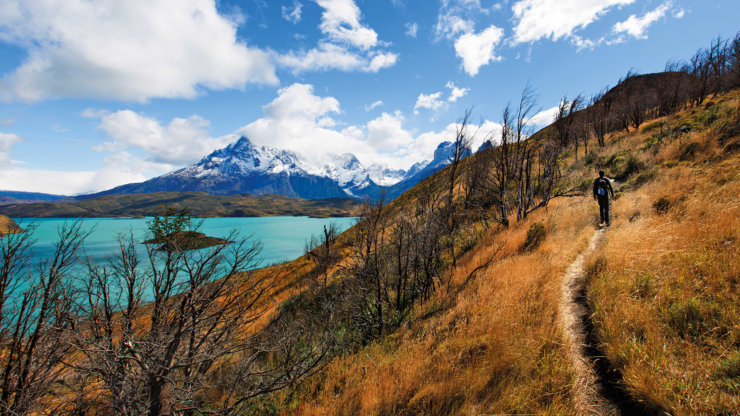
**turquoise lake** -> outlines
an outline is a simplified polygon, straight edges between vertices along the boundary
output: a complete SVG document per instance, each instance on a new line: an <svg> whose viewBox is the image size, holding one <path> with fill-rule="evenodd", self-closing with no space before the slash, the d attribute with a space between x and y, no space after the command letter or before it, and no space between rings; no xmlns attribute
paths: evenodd
<svg viewBox="0 0 740 416"><path fill-rule="evenodd" d="M357 218L261 217L245 217L243 218L204 218L198 231L213 237L227 237L232 230L236 230L242 237L252 235L262 242L261 266L292 260L304 254L306 242L314 235L318 236L322 233L324 225L334 223L341 232L355 224ZM82 225L83 230L92 232L85 240L85 253L98 261L115 253L118 246L118 236L132 231L136 242L145 240L148 218L85 218ZM33 247L32 258L35 263L53 253L53 244L57 241L59 228L66 222L72 222L77 219L39 219L15 218L14 220L24 229L31 223L38 225L32 237L36 242ZM144 245L140 244L140 253L144 254L145 250Z"/></svg>

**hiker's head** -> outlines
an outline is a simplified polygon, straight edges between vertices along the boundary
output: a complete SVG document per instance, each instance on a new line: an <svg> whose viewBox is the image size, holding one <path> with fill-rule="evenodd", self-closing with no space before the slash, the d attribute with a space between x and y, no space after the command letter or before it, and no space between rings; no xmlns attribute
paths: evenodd
<svg viewBox="0 0 740 416"><path fill-rule="evenodd" d="M597 173L599 173L599 177L604 177L605 172L602 170L601 170Z"/></svg>

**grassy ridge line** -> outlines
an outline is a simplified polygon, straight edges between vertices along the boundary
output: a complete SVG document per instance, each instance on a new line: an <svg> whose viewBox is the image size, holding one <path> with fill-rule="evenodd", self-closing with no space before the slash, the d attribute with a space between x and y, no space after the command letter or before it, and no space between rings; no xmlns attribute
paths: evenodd
<svg viewBox="0 0 740 416"><path fill-rule="evenodd" d="M265 195L257 196L246 194L222 196L208 194L200 192L166 192L158 193L115 195L104 196L88 200L59 203L36 203L12 205L0 207L0 212L11 217L35 217L39 218L60 217L106 217L129 216L150 216L157 213L164 204L178 209L187 208L192 215L199 217L236 217L281 216L337 217L346 216L356 216L359 212L359 202L352 199L331 199L313 200L294 198L277 195Z"/></svg>

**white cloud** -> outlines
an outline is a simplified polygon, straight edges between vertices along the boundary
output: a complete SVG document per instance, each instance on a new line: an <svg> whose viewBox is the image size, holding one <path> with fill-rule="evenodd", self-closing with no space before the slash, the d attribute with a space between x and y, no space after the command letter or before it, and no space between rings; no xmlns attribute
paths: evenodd
<svg viewBox="0 0 740 416"><path fill-rule="evenodd" d="M615 6L620 6L632 4L635 0L520 0L513 4L512 8L515 22L513 42L518 43L533 42L543 38L555 40L572 37L576 31L585 27L597 20L611 8Z"/></svg>
<svg viewBox="0 0 740 416"><path fill-rule="evenodd" d="M6 133L0 132L0 170L7 168L11 166L11 161L9 153L13 145L22 141L23 141L23 138L15 134L10 133ZM1 190L6 188L0 188Z"/></svg>
<svg viewBox="0 0 740 416"><path fill-rule="evenodd" d="M374 46L378 43L377 34L374 30L361 24L360 19L361 14L359 9L354 2L354 0L315 0L324 10L320 27L321 31L333 40L345 43L366 50Z"/></svg>
<svg viewBox="0 0 740 416"><path fill-rule="evenodd" d="M475 18L481 15L488 14L489 10L482 7L479 0L443 0L440 9L435 27L435 35L437 40L444 38L449 40L453 39L459 35L472 32L475 28Z"/></svg>
<svg viewBox="0 0 740 416"><path fill-rule="evenodd" d="M370 146L379 150L392 150L404 147L408 145L414 141L413 136L407 131L402 128L402 123L404 119L399 111L394 114L383 113L380 117L367 123L367 141Z"/></svg>
<svg viewBox="0 0 740 416"><path fill-rule="evenodd" d="M420 93L417 99L416 103L414 107L415 112L418 114L418 109L423 108L433 110L437 110L445 104L440 100L442 93L437 91L436 93L428 94Z"/></svg>
<svg viewBox="0 0 740 416"><path fill-rule="evenodd" d="M495 55L494 48L499 44L503 37L504 33L503 29L492 25L478 34L472 33L467 33L459 37L455 42L455 47L456 53L462 60L462 65L466 73L474 77L478 72L481 66L486 65L492 61L500 60L501 58Z"/></svg>
<svg viewBox="0 0 740 416"><path fill-rule="evenodd" d="M451 90L450 95L448 99L449 102L455 102L460 98L464 96L469 92L469 88L459 88L455 86L455 84L450 81L445 86Z"/></svg>
<svg viewBox="0 0 740 416"><path fill-rule="evenodd" d="M14 168L0 171L0 189L13 191L40 192L53 194L74 195L89 189L88 186L96 173L92 171L72 172L33 170Z"/></svg>
<svg viewBox="0 0 740 416"><path fill-rule="evenodd" d="M398 54L388 52L386 53L379 53L373 56L372 57L369 64L366 69L366 72L370 72L377 73L381 69L387 68L393 66L397 62L398 58Z"/></svg>
<svg viewBox="0 0 740 416"><path fill-rule="evenodd" d="M370 72L375 73L382 69L393 66L397 62L398 54L380 50L385 45L378 40L377 33L372 29L360 23L361 17L360 9L356 5L353 0L315 0L324 10L319 28L324 36L313 49L306 50L282 52L272 52L273 59L279 64L290 69L296 74L308 71L321 71L334 70Z"/></svg>
<svg viewBox="0 0 740 416"><path fill-rule="evenodd" d="M338 122L333 126L322 125L320 120L340 113L340 107L336 98L315 96L311 85L303 84L295 84L279 90L277 99L265 106L265 116L240 129L236 134L246 136L256 144L291 150L311 159L319 160L327 153L338 154L349 152L355 154L366 167L376 162L394 168L406 168L418 161L431 158L436 147L442 141L454 139L455 125L451 125L443 131L418 134L403 127L404 117L400 112L387 112L361 126L345 125L341 130L337 127L343 124Z"/></svg>
<svg viewBox="0 0 740 416"><path fill-rule="evenodd" d="M382 100L378 100L366 106L365 107L365 111L369 111L368 112L374 109L379 106L383 105L383 101Z"/></svg>
<svg viewBox="0 0 740 416"><path fill-rule="evenodd" d="M539 127L543 127L548 125L552 123L557 115L559 110L559 106L556 106L543 110L533 116L530 120L530 124Z"/></svg>
<svg viewBox="0 0 740 416"><path fill-rule="evenodd" d="M333 70L370 72L375 73L384 68L392 66L396 63L398 55L393 53L382 53L372 56L353 52L342 46L326 42L322 42L317 48L306 51L292 51L285 54L274 54L274 59L280 64L291 69L296 74L309 71L322 71Z"/></svg>
<svg viewBox="0 0 740 416"><path fill-rule="evenodd" d="M302 5L299 1L294 0L292 9L291 7L283 6L281 7L282 17L286 20L295 24L299 23L301 21L302 9Z"/></svg>
<svg viewBox="0 0 740 416"><path fill-rule="evenodd" d="M206 120L196 115L185 118L175 118L166 126L161 125L158 120L143 116L131 110L123 110L103 115L99 127L112 141L95 148L100 151L119 151L130 148L137 149L145 153L144 161L162 165L159 169L167 168L171 165L181 165L194 162L214 150L222 147L233 141L233 137L212 138L207 134L210 123Z"/></svg>
<svg viewBox="0 0 740 416"><path fill-rule="evenodd" d="M0 40L27 48L28 56L21 65L5 77L0 94L7 100L35 101L54 97L73 97L143 101L155 97L168 98L195 97L201 89L241 88L248 83L276 84L278 80L267 54L238 40L236 34L237 19L219 14L214 1L192 0L100 0L93 2L86 0L5 0L0 7Z"/></svg>
<svg viewBox="0 0 740 416"><path fill-rule="evenodd" d="M472 20L463 18L457 15L451 14L440 14L436 25L435 26L435 33L438 39L442 38L451 39L460 34L469 33L474 30L475 24Z"/></svg>
<svg viewBox="0 0 740 416"><path fill-rule="evenodd" d="M161 170L149 170L149 165L124 152L119 154L112 155L104 159L104 167L96 171L59 171L26 169L14 167L4 170L0 169L0 189L30 192L40 192L54 194L70 195L85 194L104 190L127 183L140 182L152 176L165 173Z"/></svg>
<svg viewBox="0 0 740 416"><path fill-rule="evenodd" d="M12 145L23 140L20 136L13 134L0 133L0 189L9 190L70 195L99 191L111 188L122 184L142 181L153 175L161 174L173 168L169 165L146 161L138 158L125 151L119 149L104 158L102 168L96 171L61 171L26 169L18 166L11 160L9 155Z"/></svg>
<svg viewBox="0 0 740 416"><path fill-rule="evenodd" d="M670 7L670 2L661 5L655 9L647 13L643 17L638 17L633 14L629 16L627 20L615 24L613 28L615 32L628 34L638 39L647 39L645 32L650 25L666 15Z"/></svg>
<svg viewBox="0 0 740 416"><path fill-rule="evenodd" d="M417 37L418 29L418 24L416 23L407 23L405 24L406 30L405 34L410 37L415 38Z"/></svg>

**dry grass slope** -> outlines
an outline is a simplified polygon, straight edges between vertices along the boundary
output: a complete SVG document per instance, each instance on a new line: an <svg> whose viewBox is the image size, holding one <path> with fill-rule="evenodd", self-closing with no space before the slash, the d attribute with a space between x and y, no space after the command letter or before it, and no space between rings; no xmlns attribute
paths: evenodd
<svg viewBox="0 0 740 416"><path fill-rule="evenodd" d="M566 157L568 182L589 187L596 168L606 168L608 176L623 179L614 206L614 222L597 251L586 259L591 306L595 313L596 334L611 363L623 372L625 389L637 400L667 409L673 414L738 414L740 387L740 313L738 309L740 177L737 134L726 134L737 128L740 92L714 98L709 104L643 125L640 130L614 134L606 146L576 161L572 154ZM563 279L568 265L586 248L598 222L596 205L589 196L556 200L548 208L505 230L492 228L481 233L475 246L460 259L448 286L417 307L398 331L350 354L335 358L322 373L307 381L298 391L275 401L286 405L280 412L299 415L348 414L379 415L520 413L562 415L574 414L580 392L570 353L557 323ZM522 250L533 223L543 223L546 239L535 249ZM691 132L660 137L656 131L667 122L675 129L680 125L692 126ZM470 272L484 262L503 243L495 261L467 282ZM394 210L404 209L394 202Z"/></svg>
<svg viewBox="0 0 740 416"><path fill-rule="evenodd" d="M590 258L591 302L603 347L609 359L623 374L626 387L637 398L663 407L674 415L740 415L740 315L738 289L740 281L740 159L737 134L726 136L723 132L738 126L739 94L735 93L715 99L703 107L682 114L678 117L696 127L693 131L641 154L640 162L653 174L638 188L624 193L615 205L615 224L606 237L603 250ZM652 141L649 134L624 136L622 146L644 146Z"/></svg>

